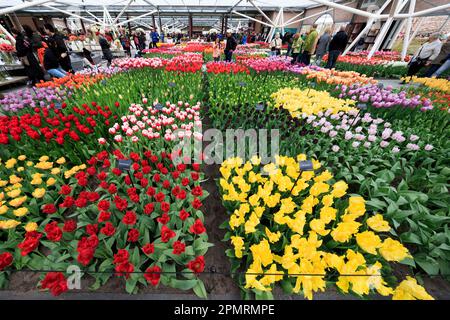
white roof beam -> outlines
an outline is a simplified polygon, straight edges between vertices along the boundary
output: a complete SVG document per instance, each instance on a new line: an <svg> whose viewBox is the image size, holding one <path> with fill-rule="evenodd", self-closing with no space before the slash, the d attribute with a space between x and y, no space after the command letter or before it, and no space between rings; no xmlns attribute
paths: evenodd
<svg viewBox="0 0 450 320"><path fill-rule="evenodd" d="M115 25L118 26L119 26L139 19L153 14L156 12L157 12L157 10L153 10L153 11L148 12L139 16L135 17L129 19L124 21L117 24Z"/></svg>
<svg viewBox="0 0 450 320"><path fill-rule="evenodd" d="M20 10L35 6L37 6L50 2L54 2L54 0L34 0L36 1L22 3L17 5L5 8L0 10L0 15L2 15Z"/></svg>
<svg viewBox="0 0 450 320"><path fill-rule="evenodd" d="M271 27L272 27L274 26L270 24L260 20L254 18L241 13L234 10L231 12L233 13L243 17L254 21L265 25Z"/></svg>

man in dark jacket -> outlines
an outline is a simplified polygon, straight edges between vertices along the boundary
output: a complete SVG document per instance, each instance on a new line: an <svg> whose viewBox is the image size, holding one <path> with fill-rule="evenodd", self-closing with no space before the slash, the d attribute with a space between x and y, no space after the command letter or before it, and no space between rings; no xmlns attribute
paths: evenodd
<svg viewBox="0 0 450 320"><path fill-rule="evenodd" d="M44 29L45 33L49 36L50 39L56 43L56 47L55 51L58 57L60 66L66 71L73 73L73 69L71 63L69 53L64 40L64 36L61 33L57 32L55 28L50 24L45 24Z"/></svg>
<svg viewBox="0 0 450 320"><path fill-rule="evenodd" d="M108 42L103 34L100 34L99 37L99 44L102 50L103 55L106 60L108 61L107 66L110 66L112 61L113 57L112 53L110 49L110 43Z"/></svg>
<svg viewBox="0 0 450 320"><path fill-rule="evenodd" d="M227 32L226 46L224 51L225 57L225 61L231 62L232 58L233 51L236 49L237 45L237 43L235 39L230 32Z"/></svg>
<svg viewBox="0 0 450 320"><path fill-rule="evenodd" d="M26 37L24 33L17 30L13 28L12 33L15 38L16 42L15 46L16 50L16 54L22 63L29 79L29 83L33 85L41 80L44 80L44 73L40 65L38 60L33 51L31 40Z"/></svg>
<svg viewBox="0 0 450 320"><path fill-rule="evenodd" d="M328 59L327 63L326 68L330 69L334 68L337 60L339 56L345 49L347 45L348 41L348 36L345 31L345 26L341 26L340 30L335 35L332 39L329 45L328 53Z"/></svg>
<svg viewBox="0 0 450 320"><path fill-rule="evenodd" d="M57 54L56 55L57 50L57 46L54 40L50 39L48 42L48 46L45 50L44 57L43 62L44 60L44 67L49 74L53 77L57 78L61 78L67 75L67 72L61 68L59 62Z"/></svg>

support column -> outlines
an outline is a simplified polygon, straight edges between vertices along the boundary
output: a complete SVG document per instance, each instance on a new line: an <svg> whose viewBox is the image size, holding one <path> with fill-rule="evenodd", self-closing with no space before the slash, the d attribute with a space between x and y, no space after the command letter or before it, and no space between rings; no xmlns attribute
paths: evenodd
<svg viewBox="0 0 450 320"><path fill-rule="evenodd" d="M82 19L79 19L82 29L84 34L86 34L86 29L84 23Z"/></svg>
<svg viewBox="0 0 450 320"><path fill-rule="evenodd" d="M224 32L225 22L225 17L226 16L222 15L221 22L221 34L224 34L225 30Z"/></svg>
<svg viewBox="0 0 450 320"><path fill-rule="evenodd" d="M159 32L160 34L163 30L162 29L162 22L159 10L158 12L158 18L159 28Z"/></svg>
<svg viewBox="0 0 450 320"><path fill-rule="evenodd" d="M156 25L157 27L156 22L155 17L156 16L152 15L152 19L153 27L156 31L157 28Z"/></svg>
<svg viewBox="0 0 450 320"><path fill-rule="evenodd" d="M225 18L224 29L224 34L226 34L228 27L228 17L226 14Z"/></svg>
<svg viewBox="0 0 450 320"><path fill-rule="evenodd" d="M16 14L14 13L16 12L12 12L10 15L11 19L13 24L16 29L23 32L23 28Z"/></svg>
<svg viewBox="0 0 450 320"><path fill-rule="evenodd" d="M394 20L394 16L397 12L399 7L400 1L401 0L394 0L392 3L391 10L390 8L389 16L384 24L381 29L375 41L375 42L368 55L368 59L370 59L379 48L385 37L388 31Z"/></svg>
<svg viewBox="0 0 450 320"><path fill-rule="evenodd" d="M188 28L189 38L192 38L193 32L193 20L192 13L189 13L188 22Z"/></svg>

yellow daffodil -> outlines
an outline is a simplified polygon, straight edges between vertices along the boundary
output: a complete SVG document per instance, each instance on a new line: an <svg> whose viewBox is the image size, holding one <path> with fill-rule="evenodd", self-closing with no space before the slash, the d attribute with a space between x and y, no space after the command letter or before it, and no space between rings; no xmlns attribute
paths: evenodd
<svg viewBox="0 0 450 320"><path fill-rule="evenodd" d="M11 220L0 220L0 229L1 229L5 230L14 228L20 224L20 222L15 220L9 219Z"/></svg>
<svg viewBox="0 0 450 320"><path fill-rule="evenodd" d="M14 207L18 207L20 206L26 201L27 197L28 196L21 196L23 197L18 197L10 201L9 204Z"/></svg>
<svg viewBox="0 0 450 320"><path fill-rule="evenodd" d="M11 169L12 168L16 165L17 161L15 158L12 158L10 159L5 162L5 166L7 169Z"/></svg>
<svg viewBox="0 0 450 320"><path fill-rule="evenodd" d="M62 157L58 159L57 158L56 163L61 165L62 164L66 163L66 159L63 157ZM45 160L46 161L49 159Z"/></svg>
<svg viewBox="0 0 450 320"><path fill-rule="evenodd" d="M346 190L348 189L348 185L343 181L338 181L333 185L333 189L331 193L333 197L338 198L340 198L346 194Z"/></svg>
<svg viewBox="0 0 450 320"><path fill-rule="evenodd" d="M46 184L47 186L51 186L55 184L56 183L56 179L52 177L51 176L48 180L47 178Z"/></svg>
<svg viewBox="0 0 450 320"><path fill-rule="evenodd" d="M26 224L24 228L27 232L35 231L39 228L38 227L37 223L33 222L30 222Z"/></svg>
<svg viewBox="0 0 450 320"><path fill-rule="evenodd" d="M46 170L51 169L53 166L53 162L50 162L45 161L37 163L34 167L39 169Z"/></svg>
<svg viewBox="0 0 450 320"><path fill-rule="evenodd" d="M51 170L51 174L54 175L56 175L60 173L61 171L61 169L59 168L54 168Z"/></svg>
<svg viewBox="0 0 450 320"><path fill-rule="evenodd" d="M34 190L32 194L34 198L41 198L45 195L46 191L44 188L38 188Z"/></svg>
<svg viewBox="0 0 450 320"><path fill-rule="evenodd" d="M5 214L8 210L8 207L5 205L1 205L0 208L0 215L1 215Z"/></svg>
<svg viewBox="0 0 450 320"><path fill-rule="evenodd" d="M380 254L388 261L401 261L406 258L410 256L409 252L399 241L391 239L392 238L388 238L383 241L382 245L379 250Z"/></svg>
<svg viewBox="0 0 450 320"><path fill-rule="evenodd" d="M7 195L11 198L15 198L21 194L21 189L15 189L13 190L8 192Z"/></svg>
<svg viewBox="0 0 450 320"><path fill-rule="evenodd" d="M384 220L382 215L380 214L375 214L375 215L371 217L366 220L367 225L373 230L379 232L386 232L390 230L390 227L388 222Z"/></svg>
<svg viewBox="0 0 450 320"><path fill-rule="evenodd" d="M40 162L45 162L49 160L49 157L45 155L43 157L42 155L39 159Z"/></svg>
<svg viewBox="0 0 450 320"><path fill-rule="evenodd" d="M252 245L250 248L251 251L255 260L256 261L260 261L263 266L265 267L271 263L272 263L273 259L273 258L269 243L266 239L264 239L258 244Z"/></svg>
<svg viewBox="0 0 450 320"><path fill-rule="evenodd" d="M244 241L242 237L236 236L231 236L231 243L233 244L235 251L235 256L238 258L242 258L242 252L244 249Z"/></svg>
<svg viewBox="0 0 450 320"><path fill-rule="evenodd" d="M18 160L22 161L26 160L27 157L24 155L20 155L18 158Z"/></svg>
<svg viewBox="0 0 450 320"><path fill-rule="evenodd" d="M366 231L359 233L355 236L358 246L367 252L376 255L377 253L377 249L381 247L382 243L380 237L371 231Z"/></svg>
<svg viewBox="0 0 450 320"><path fill-rule="evenodd" d="M18 217L24 216L24 215L28 213L28 209L24 207L23 207L13 210L13 214Z"/></svg>
<svg viewBox="0 0 450 320"><path fill-rule="evenodd" d="M358 222L352 221L348 221L350 222L341 222L335 227L331 233L332 238L336 241L341 242L343 243L348 241L353 235L353 234L357 233L359 228L361 224Z"/></svg>
<svg viewBox="0 0 450 320"><path fill-rule="evenodd" d="M392 299L395 300L435 300L432 296L426 292L425 288L419 285L415 279L407 275L406 280L402 281L394 291Z"/></svg>
<svg viewBox="0 0 450 320"><path fill-rule="evenodd" d="M270 243L277 243L281 236L281 233L279 231L275 232L271 232L266 226L265 231L266 235Z"/></svg>

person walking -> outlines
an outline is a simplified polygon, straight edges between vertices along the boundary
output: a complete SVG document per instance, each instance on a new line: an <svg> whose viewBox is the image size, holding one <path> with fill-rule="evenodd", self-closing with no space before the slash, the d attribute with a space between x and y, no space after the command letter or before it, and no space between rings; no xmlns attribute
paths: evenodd
<svg viewBox="0 0 450 320"><path fill-rule="evenodd" d="M131 57L131 43L129 38L125 32L124 32L120 35L119 39L124 50L126 52L129 57Z"/></svg>
<svg viewBox="0 0 450 320"><path fill-rule="evenodd" d="M311 56L315 51L318 39L317 25L315 23L312 27L305 40L304 47L301 59L301 62L306 65L309 65L310 63Z"/></svg>
<svg viewBox="0 0 450 320"><path fill-rule="evenodd" d="M224 52L225 56L225 61L231 62L232 60L232 55L237 46L237 43L235 39L232 35L231 32L227 32L226 37L226 44Z"/></svg>
<svg viewBox="0 0 450 320"><path fill-rule="evenodd" d="M348 41L348 36L346 32L345 31L345 26L341 26L339 30L334 36L330 42L328 48L328 60L325 68L331 69L334 68L336 63L339 56L345 49L347 45Z"/></svg>
<svg viewBox="0 0 450 320"><path fill-rule="evenodd" d="M58 57L58 49L55 41L52 37L48 41L48 46L45 50L44 57L44 67L45 69L52 77L57 78L61 78L67 75L67 72L63 69L61 68Z"/></svg>
<svg viewBox="0 0 450 320"><path fill-rule="evenodd" d="M408 65L407 77L411 77L417 74L423 67L431 64L431 61L435 60L438 56L440 52L442 47L442 43L439 39L439 33L434 33L430 35L430 36L427 42L422 45L417 51L411 59Z"/></svg>
<svg viewBox="0 0 450 320"><path fill-rule="evenodd" d="M279 56L281 53L282 44L282 40L280 37L280 33L277 32L272 40L270 44L271 51L270 55L273 56Z"/></svg>
<svg viewBox="0 0 450 320"><path fill-rule="evenodd" d="M304 41L301 37L299 33L297 33L293 36L292 51L292 57L291 64L294 64L298 62L298 60Z"/></svg>
<svg viewBox="0 0 450 320"><path fill-rule="evenodd" d="M317 45L315 57L315 65L320 66L322 58L326 54L328 47L329 44L331 40L331 29L327 28L318 40Z"/></svg>
<svg viewBox="0 0 450 320"><path fill-rule="evenodd" d="M99 44L102 50L102 52L104 57L107 61L107 66L109 67L111 64L113 57L112 53L110 49L110 44L106 38L104 34L99 34Z"/></svg>
<svg viewBox="0 0 450 320"><path fill-rule="evenodd" d="M157 44L159 40L159 36L158 32L154 29L153 30L151 33L152 48L157 48Z"/></svg>
<svg viewBox="0 0 450 320"><path fill-rule="evenodd" d="M222 50L222 43L221 43L219 38L217 37L216 37L212 47L213 47L213 58L215 62L220 61L220 58Z"/></svg>
<svg viewBox="0 0 450 320"><path fill-rule="evenodd" d="M71 63L69 52L65 43L64 36L55 29L52 25L48 23L44 25L44 31L49 37L55 41L56 45L56 53L59 60L60 66L67 72L73 73L73 69Z"/></svg>
<svg viewBox="0 0 450 320"><path fill-rule="evenodd" d="M286 57L290 56L291 55L293 39L293 34L289 33L291 32L286 32L283 37L282 39L282 43L287 45Z"/></svg>
<svg viewBox="0 0 450 320"><path fill-rule="evenodd" d="M443 71L440 71L439 74L436 74L439 69L449 60L450 52L450 41L449 41L447 36L443 35L441 38L442 42L442 47L437 57L431 62L430 66L425 75L427 77L431 77L435 76L436 77L443 73Z"/></svg>
<svg viewBox="0 0 450 320"><path fill-rule="evenodd" d="M21 62L29 79L29 83L33 85L44 79L44 73L40 65L38 60L33 51L30 39L22 32L21 32L16 29L12 29L12 33L16 41L15 47L17 56Z"/></svg>

